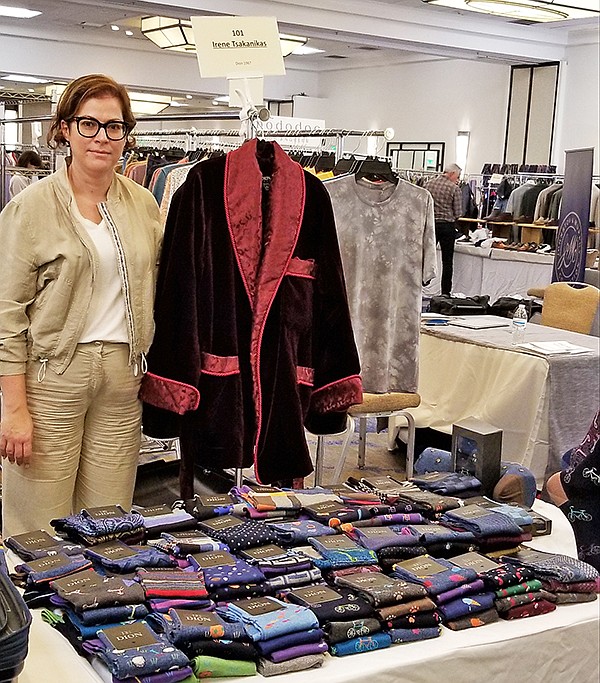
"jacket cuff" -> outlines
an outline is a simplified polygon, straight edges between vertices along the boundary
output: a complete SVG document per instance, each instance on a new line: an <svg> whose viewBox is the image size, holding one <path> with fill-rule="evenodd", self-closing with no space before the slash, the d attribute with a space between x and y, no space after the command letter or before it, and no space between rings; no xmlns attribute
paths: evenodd
<svg viewBox="0 0 600 683"><path fill-rule="evenodd" d="M352 405L358 404L362 403L362 383L359 375L353 375L348 377L338 380L322 387L313 392L311 399L310 410L315 413L322 414L333 412L344 412Z"/></svg>

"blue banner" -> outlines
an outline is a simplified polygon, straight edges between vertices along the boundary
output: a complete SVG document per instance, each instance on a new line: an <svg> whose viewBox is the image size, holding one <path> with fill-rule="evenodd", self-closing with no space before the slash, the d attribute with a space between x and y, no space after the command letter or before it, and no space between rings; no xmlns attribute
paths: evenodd
<svg viewBox="0 0 600 683"><path fill-rule="evenodd" d="M559 226L556 234L555 255L552 277L552 281L583 282L585 272L593 166L593 148L566 151L564 186L561 206Z"/></svg>

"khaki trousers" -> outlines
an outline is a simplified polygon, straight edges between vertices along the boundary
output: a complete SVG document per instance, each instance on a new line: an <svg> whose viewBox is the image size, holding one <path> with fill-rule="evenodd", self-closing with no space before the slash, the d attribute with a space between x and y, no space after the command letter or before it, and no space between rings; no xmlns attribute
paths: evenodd
<svg viewBox="0 0 600 683"><path fill-rule="evenodd" d="M141 404L137 397L141 376L136 377L128 362L129 348L127 344L94 342L78 345L72 362L61 376L33 361L29 363L27 373L27 396L34 427L31 466L26 469L2 460L3 491L3 537L43 528L52 533L49 520L79 512L83 508L120 503L128 512L132 502L141 438Z"/></svg>

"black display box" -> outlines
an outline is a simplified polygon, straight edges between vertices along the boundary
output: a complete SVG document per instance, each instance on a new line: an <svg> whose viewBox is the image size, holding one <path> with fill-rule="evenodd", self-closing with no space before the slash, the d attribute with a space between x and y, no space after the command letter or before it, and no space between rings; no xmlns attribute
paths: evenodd
<svg viewBox="0 0 600 683"><path fill-rule="evenodd" d="M452 430L452 455L454 467L454 471L466 473L476 477L482 483L482 494L491 496L494 488L500 478L502 443L502 430L490 424L475 418L467 418L453 425Z"/></svg>

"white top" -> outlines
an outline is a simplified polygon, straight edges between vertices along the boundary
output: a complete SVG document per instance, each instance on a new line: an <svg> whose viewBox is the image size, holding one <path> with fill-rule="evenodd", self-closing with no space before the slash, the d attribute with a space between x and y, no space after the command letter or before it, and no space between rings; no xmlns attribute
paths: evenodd
<svg viewBox="0 0 600 683"><path fill-rule="evenodd" d="M9 197L10 199L14 198L17 194L23 190L38 179L37 176L26 176L20 173L16 173L11 176L9 187Z"/></svg>
<svg viewBox="0 0 600 683"><path fill-rule="evenodd" d="M119 343L125 343L129 341L127 330L125 312L125 302L121 285L121 280L118 270L115 244L104 219L98 224L83 217L75 206L75 213L80 223L91 239L97 253L97 268L93 276L92 296L86 323L79 342L84 343L95 341L101 341Z"/></svg>

